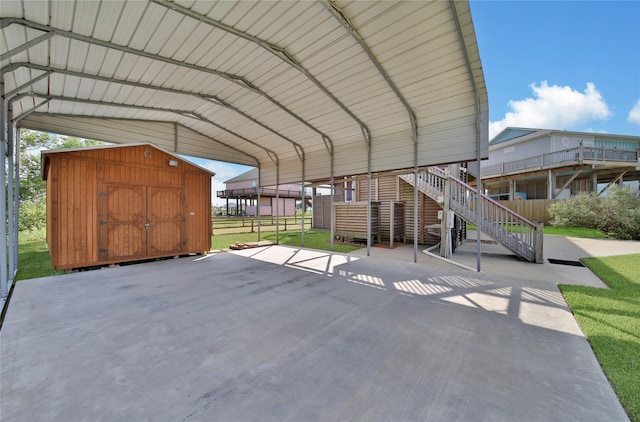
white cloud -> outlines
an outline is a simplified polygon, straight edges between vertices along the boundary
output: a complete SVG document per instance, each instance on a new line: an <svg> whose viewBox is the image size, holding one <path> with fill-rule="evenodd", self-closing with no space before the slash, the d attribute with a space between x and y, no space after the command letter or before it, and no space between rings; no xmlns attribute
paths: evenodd
<svg viewBox="0 0 640 422"><path fill-rule="evenodd" d="M517 127L555 129L565 129L584 124L593 120L604 120L613 115L594 83L588 82L583 93L568 86L548 85L547 81L543 81L538 85L530 84L534 97L521 100L510 100L509 105L512 111L506 113L504 119L494 122L490 122L489 131L491 139L506 127Z"/></svg>
<svg viewBox="0 0 640 422"><path fill-rule="evenodd" d="M640 100L638 100L631 110L630 110L628 115L627 120L629 123L636 124L640 125Z"/></svg>

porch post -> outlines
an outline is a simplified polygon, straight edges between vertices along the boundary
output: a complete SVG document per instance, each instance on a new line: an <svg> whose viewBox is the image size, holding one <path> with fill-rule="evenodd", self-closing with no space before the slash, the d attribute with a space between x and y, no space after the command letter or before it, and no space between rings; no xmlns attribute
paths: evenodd
<svg viewBox="0 0 640 422"><path fill-rule="evenodd" d="M516 182L515 177L513 177L509 179L509 200L514 200L515 198L516 186Z"/></svg>
<svg viewBox="0 0 640 422"><path fill-rule="evenodd" d="M534 248L535 254L535 262L540 264L544 263L543 252L543 241L544 227L544 223L538 222L536 225L535 239L534 240L535 244Z"/></svg>

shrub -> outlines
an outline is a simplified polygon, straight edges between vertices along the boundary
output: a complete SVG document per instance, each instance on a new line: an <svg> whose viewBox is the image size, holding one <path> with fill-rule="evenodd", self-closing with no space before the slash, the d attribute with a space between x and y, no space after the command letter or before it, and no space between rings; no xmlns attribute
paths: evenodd
<svg viewBox="0 0 640 422"><path fill-rule="evenodd" d="M597 196L593 194L581 194L571 198L551 205L549 212L552 218L551 225L566 227L579 227L599 229L611 237L622 239L631 239L640 240L640 197L636 196L627 189L616 187L607 192L606 196Z"/></svg>
<svg viewBox="0 0 640 422"><path fill-rule="evenodd" d="M18 231L25 231L44 228L46 224L46 204L43 198L37 199L20 202L20 212L18 224Z"/></svg>

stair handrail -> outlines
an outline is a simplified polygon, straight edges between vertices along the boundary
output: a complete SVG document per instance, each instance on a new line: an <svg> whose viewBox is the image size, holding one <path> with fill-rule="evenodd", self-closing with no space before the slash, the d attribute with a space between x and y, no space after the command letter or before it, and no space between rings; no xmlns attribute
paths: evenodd
<svg viewBox="0 0 640 422"><path fill-rule="evenodd" d="M482 199L481 204L483 208L483 221L478 229L486 233L519 255L531 261L542 263L542 224L537 224L518 214L485 194L480 194ZM432 165L418 177L418 187L426 194L437 200L441 200L436 196L444 196L445 180L449 179L449 202L451 209L464 219L477 225L477 211L476 200L478 193L476 189L465 182L449 174L443 169ZM413 184L413 177L403 175L404 179ZM515 226L517 230L510 229L505 226ZM462 198L468 198L467 202Z"/></svg>
<svg viewBox="0 0 640 422"><path fill-rule="evenodd" d="M481 197L486 201L506 212L508 214L515 217L515 219L520 220L526 223L526 224L535 228L536 224L527 219L527 218L520 215L515 212L507 207L501 204L487 195L481 193ZM477 195L477 190L473 187L462 181L452 176L449 176L451 180L455 183L463 186L469 190L473 193Z"/></svg>
<svg viewBox="0 0 640 422"><path fill-rule="evenodd" d="M530 261L543 263L542 251L543 235L542 224L537 224L520 215L484 194L480 194L482 200L481 205L483 209L483 220L478 228L492 237L508 248ZM477 199L478 191L466 183L454 177L450 177L450 207L462 217L466 214L466 219L477 225L477 210L471 205L475 200L471 200L469 204L463 204L459 198L474 195ZM509 228L515 226L515 230Z"/></svg>

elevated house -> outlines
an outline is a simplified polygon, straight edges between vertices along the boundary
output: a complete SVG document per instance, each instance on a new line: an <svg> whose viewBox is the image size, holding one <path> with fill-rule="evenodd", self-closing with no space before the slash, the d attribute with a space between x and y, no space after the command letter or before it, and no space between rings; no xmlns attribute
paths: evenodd
<svg viewBox="0 0 640 422"><path fill-rule="evenodd" d="M557 131L544 129L510 128L504 130L489 142L489 159L481 163L482 190L492 198L503 201L512 208L522 208L525 204L513 204L520 201L530 201L531 209L538 208L530 218L545 220L549 219L545 212L550 202L571 197L580 193L594 193L601 194L614 185L626 186L637 192L640 178L640 136L603 134L571 131ZM475 177L477 173L474 162L469 167L470 174ZM538 201L541 206L534 206L534 201Z"/></svg>
<svg viewBox="0 0 640 422"><path fill-rule="evenodd" d="M422 244L439 244L440 256L449 257L458 245L466 241L467 223L476 224L485 233L517 255L529 261L543 263L543 237L542 224L529 220L484 194L478 198L477 190L466 182L469 175L468 162L442 167L435 166L420 168L415 174L400 171L372 175L370 189L367 176L346 178L333 186L333 196L314 196L313 227L333 230L334 240L370 239L376 241L389 240L391 248L395 240L412 241ZM482 215L478 225L478 214Z"/></svg>
<svg viewBox="0 0 640 422"><path fill-rule="evenodd" d="M413 174L405 171L374 175L371 184L371 200L374 204L374 220L378 222L373 231L374 236L382 241L395 241L412 242L414 238L414 185ZM333 207L338 207L337 238L366 238L366 206L369 194L368 179L364 177L354 177L345 179L334 185ZM428 192L421 190L418 196L418 232L418 244L431 245L440 242L440 230L442 205L438 203L438 196L429 196ZM331 199L329 195L316 195L313 200L313 228L331 229ZM466 225L458 218L454 247L466 240ZM451 166L454 174L461 166ZM425 173L426 169L420 172L420 180ZM342 223L344 219L349 219L349 224ZM462 171L459 175L465 176L466 172ZM343 232L349 234L344 237Z"/></svg>
<svg viewBox="0 0 640 422"><path fill-rule="evenodd" d="M237 215L258 216L258 207L260 207L260 216L295 216L297 205L302 202L303 194L300 184L291 184L258 188L258 169L255 168L226 181L225 182L225 190L217 191L217 197L226 199L226 215ZM311 206L310 195L305 193L305 206ZM235 207L230 207L230 201L235 201Z"/></svg>

